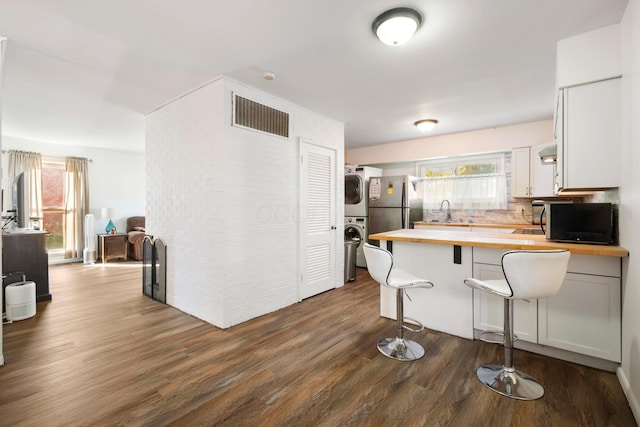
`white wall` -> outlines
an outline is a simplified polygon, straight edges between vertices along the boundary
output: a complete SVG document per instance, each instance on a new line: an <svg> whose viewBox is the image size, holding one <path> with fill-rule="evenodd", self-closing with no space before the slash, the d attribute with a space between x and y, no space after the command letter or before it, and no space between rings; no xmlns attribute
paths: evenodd
<svg viewBox="0 0 640 427"><path fill-rule="evenodd" d="M3 70L4 62L4 56L6 41L5 37L0 36L0 134L1 136L2 124L2 95ZM3 338L2 323L0 320L0 366L4 365L3 348ZM0 292L0 306L2 306L2 302L4 297L4 292ZM4 185L4 178L0 176L0 185ZM0 239L0 254L2 250L2 239ZM0 141L0 150L2 149L3 145L1 138ZM0 276L2 273L2 267L0 262ZM1 153L0 157L2 157Z"/></svg>
<svg viewBox="0 0 640 427"><path fill-rule="evenodd" d="M117 229L124 231L126 227L126 219L130 216L145 215L144 188L144 153L112 150L56 144L30 140L8 136L3 136L3 149L39 152L43 155L63 157L68 156L89 158L93 161L89 164L90 208L91 212L96 216L96 234L103 233L108 220L100 218L100 208L107 207L114 208L116 213L114 220ZM10 193L7 189L8 157L5 153L2 157L3 181L2 187L5 191L5 207L9 205Z"/></svg>
<svg viewBox="0 0 640 427"><path fill-rule="evenodd" d="M640 0L629 0L628 6L622 21L623 75L622 83L623 103L622 182L620 190L619 224L620 228L620 244L630 251L630 257L624 261L623 272L622 366L618 373L619 377L637 421L640 423L640 262L637 257L640 252L640 229L637 224L640 219L640 170L637 165L640 157L640 82Z"/></svg>
<svg viewBox="0 0 640 427"><path fill-rule="evenodd" d="M428 137L368 147L357 148L348 150L347 159L350 164L363 165L409 161L438 157L479 153L503 150L508 150L519 147L539 145L553 140L553 119L540 121L447 135Z"/></svg>
<svg viewBox="0 0 640 427"><path fill-rule="evenodd" d="M167 242L167 302L188 313L224 328L297 302L298 266L298 187L299 177L298 147L300 136L322 146L336 149L336 163L343 165L344 133L342 124L226 78L221 78L160 108L147 116L146 160L147 200L147 230ZM230 126L232 92L291 114L292 128L291 137L287 139ZM343 234L336 232L336 286L342 286ZM343 190L342 167L336 177L340 195ZM335 216L343 218L343 208L340 202Z"/></svg>

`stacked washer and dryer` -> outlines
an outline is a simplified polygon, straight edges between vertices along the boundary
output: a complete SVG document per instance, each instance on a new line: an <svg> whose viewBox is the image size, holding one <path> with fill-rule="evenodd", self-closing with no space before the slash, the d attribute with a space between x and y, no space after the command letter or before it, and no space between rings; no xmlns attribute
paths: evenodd
<svg viewBox="0 0 640 427"><path fill-rule="evenodd" d="M368 200L369 182L371 177L378 177L382 176L382 170L377 168L362 166L354 166L346 165L345 170L345 231L344 235L345 241L360 240L356 252L356 265L359 267L366 267L366 262L363 250L363 242L368 242Z"/></svg>

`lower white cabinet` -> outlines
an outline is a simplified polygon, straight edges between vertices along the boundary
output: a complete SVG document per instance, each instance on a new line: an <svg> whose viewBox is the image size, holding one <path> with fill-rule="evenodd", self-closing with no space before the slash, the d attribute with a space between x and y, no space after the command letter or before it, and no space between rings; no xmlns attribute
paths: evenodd
<svg viewBox="0 0 640 427"><path fill-rule="evenodd" d="M552 298L538 300L538 343L617 362L621 362L621 309L620 278L584 274L568 273L559 292Z"/></svg>
<svg viewBox="0 0 640 427"><path fill-rule="evenodd" d="M503 331L504 309L504 299L486 292L475 289L473 290L474 306L474 328L485 331ZM538 305L537 300L514 300L514 333L520 340L537 343L538 313ZM505 278L504 277L501 265L494 265L474 263L473 270L473 277L482 280L497 280Z"/></svg>
<svg viewBox="0 0 640 427"><path fill-rule="evenodd" d="M572 254L566 277L558 293L553 298L527 301L518 300L514 301L514 331L520 340L556 348L615 362L621 362L621 297L620 258ZM503 327L503 299L481 291L474 290L474 329L482 331L501 331ZM504 277L500 263L501 254L505 251L485 248L474 248L474 277L483 280L500 279Z"/></svg>

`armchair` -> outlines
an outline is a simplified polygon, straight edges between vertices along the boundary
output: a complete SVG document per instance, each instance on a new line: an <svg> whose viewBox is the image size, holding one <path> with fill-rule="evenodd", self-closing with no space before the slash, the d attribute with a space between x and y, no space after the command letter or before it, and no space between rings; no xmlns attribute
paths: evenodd
<svg viewBox="0 0 640 427"><path fill-rule="evenodd" d="M128 238L128 256L136 260L142 260L143 256L143 240L146 235L145 224L145 216L134 216L128 218L126 230Z"/></svg>

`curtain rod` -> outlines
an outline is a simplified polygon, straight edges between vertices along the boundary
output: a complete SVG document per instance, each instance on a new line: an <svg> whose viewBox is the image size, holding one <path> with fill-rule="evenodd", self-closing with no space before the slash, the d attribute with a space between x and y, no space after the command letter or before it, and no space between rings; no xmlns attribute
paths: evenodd
<svg viewBox="0 0 640 427"><path fill-rule="evenodd" d="M59 158L62 156L44 155L40 153L36 152L35 152L16 150L2 150L3 155L4 154L12 152L18 153L33 154L38 154L44 157ZM87 160L88 162L92 162L94 161L90 158L80 157L68 156L64 156L65 158L74 159Z"/></svg>

